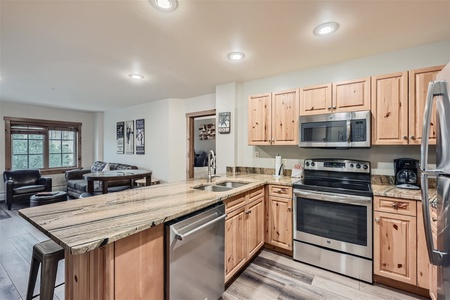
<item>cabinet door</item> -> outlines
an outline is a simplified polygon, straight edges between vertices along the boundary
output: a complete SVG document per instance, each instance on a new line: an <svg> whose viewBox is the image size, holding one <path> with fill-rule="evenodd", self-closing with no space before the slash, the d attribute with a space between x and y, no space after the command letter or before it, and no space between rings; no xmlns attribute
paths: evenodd
<svg viewBox="0 0 450 300"><path fill-rule="evenodd" d="M366 110L370 110L370 77L365 78L335 83L333 83L332 102L332 106L333 112L348 112Z"/></svg>
<svg viewBox="0 0 450 300"><path fill-rule="evenodd" d="M271 94L264 94L262 95L250 96L248 102L248 145L271 145Z"/></svg>
<svg viewBox="0 0 450 300"><path fill-rule="evenodd" d="M437 273L437 266L430 264L430 268L429 270L430 274L429 279L429 293L430 297L432 300L436 300L437 298L437 284L438 280ZM435 247L437 247L437 210L431 207L430 206L431 223L432 235L434 246Z"/></svg>
<svg viewBox="0 0 450 300"><path fill-rule="evenodd" d="M433 67L409 71L409 144L421 144L424 111L428 87L429 82L435 80L438 73L442 70L444 66L436 66L438 67ZM434 145L436 142L436 121L435 104L433 104L432 111L432 116L430 124L429 143Z"/></svg>
<svg viewBox="0 0 450 300"><path fill-rule="evenodd" d="M372 144L377 145L393 145L408 144L408 104L407 85L408 83L407 72L401 72L387 75L372 77L372 93L371 104L373 117L372 120Z"/></svg>
<svg viewBox="0 0 450 300"><path fill-rule="evenodd" d="M393 214L375 211L374 214L375 218L374 227L374 273L381 276L414 285L416 285L416 218L412 216Z"/></svg>
<svg viewBox="0 0 450 300"><path fill-rule="evenodd" d="M292 250L292 243L293 239L292 234L292 199L271 196L269 200L269 243L275 246L289 250Z"/></svg>
<svg viewBox="0 0 450 300"><path fill-rule="evenodd" d="M327 113L331 112L331 100L332 92L331 83L322 85L304 88L300 88L300 115L313 115Z"/></svg>
<svg viewBox="0 0 450 300"><path fill-rule="evenodd" d="M245 240L245 222L244 213L245 207L241 207L228 214L228 215L225 221L225 279L226 281L233 276L246 261Z"/></svg>
<svg viewBox="0 0 450 300"><path fill-rule="evenodd" d="M246 206L246 210L245 212L246 216L247 238L246 237L247 245L247 253L249 258L255 254L264 244L264 197L260 197L260 198L252 202Z"/></svg>
<svg viewBox="0 0 450 300"><path fill-rule="evenodd" d="M423 217L423 210L421 201L417 201L417 262L417 286L425 289L429 289L429 272L430 266L425 236Z"/></svg>
<svg viewBox="0 0 450 300"><path fill-rule="evenodd" d="M298 145L298 118L299 114L298 103L299 103L298 96L298 89L286 91L277 93L273 93L272 98L272 134L273 144L280 145Z"/></svg>

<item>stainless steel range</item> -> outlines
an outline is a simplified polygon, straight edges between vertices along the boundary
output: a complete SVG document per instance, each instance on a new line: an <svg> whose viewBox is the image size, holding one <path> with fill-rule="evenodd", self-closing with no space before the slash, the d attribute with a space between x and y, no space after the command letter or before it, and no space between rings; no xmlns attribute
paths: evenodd
<svg viewBox="0 0 450 300"><path fill-rule="evenodd" d="M370 182L371 171L369 162L361 161L334 159L307 159L304 163L304 180L294 183L294 218L293 222L294 230L294 259L368 282L373 283L372 204L373 195Z"/></svg>

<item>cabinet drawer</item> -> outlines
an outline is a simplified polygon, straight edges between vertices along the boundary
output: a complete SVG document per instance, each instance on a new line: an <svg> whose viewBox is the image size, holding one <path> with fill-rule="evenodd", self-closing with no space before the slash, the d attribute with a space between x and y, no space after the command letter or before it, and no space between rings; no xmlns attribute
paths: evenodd
<svg viewBox="0 0 450 300"><path fill-rule="evenodd" d="M231 211L241 206L246 204L246 194L244 193L224 200L225 208L225 210L227 214Z"/></svg>
<svg viewBox="0 0 450 300"><path fill-rule="evenodd" d="M292 198L292 187L275 185L269 185L269 195L271 196L275 196L287 198Z"/></svg>
<svg viewBox="0 0 450 300"><path fill-rule="evenodd" d="M252 190L248 193L249 197L249 202L251 202L256 199L260 197L264 196L264 187L259 187L257 188Z"/></svg>
<svg viewBox="0 0 450 300"><path fill-rule="evenodd" d="M383 197L379 197L375 196L374 199L374 210L378 211L385 212L400 214L414 216L416 216L416 202L418 202L414 200L410 200L395 198Z"/></svg>

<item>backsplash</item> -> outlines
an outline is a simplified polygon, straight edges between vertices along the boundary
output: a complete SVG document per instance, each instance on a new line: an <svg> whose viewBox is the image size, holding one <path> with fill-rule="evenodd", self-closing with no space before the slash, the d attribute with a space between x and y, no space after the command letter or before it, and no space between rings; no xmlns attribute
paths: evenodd
<svg viewBox="0 0 450 300"><path fill-rule="evenodd" d="M241 166L233 167L227 166L226 169L227 174L237 174L241 173L246 174L257 174L274 175L275 173L274 168L251 167L247 167ZM372 174L371 179L371 184L378 185L395 185L395 176L387 175L382 175ZM436 188L436 178L429 178L429 188ZM283 176L291 176L293 170L289 169L283 169Z"/></svg>

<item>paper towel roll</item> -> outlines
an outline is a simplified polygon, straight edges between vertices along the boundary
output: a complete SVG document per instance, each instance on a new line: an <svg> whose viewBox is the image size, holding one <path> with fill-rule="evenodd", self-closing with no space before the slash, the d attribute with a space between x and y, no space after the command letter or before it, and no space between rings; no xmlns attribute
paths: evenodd
<svg viewBox="0 0 450 300"><path fill-rule="evenodd" d="M281 174L280 170L282 166L282 160L280 155L276 155L275 158L275 176L280 176Z"/></svg>

